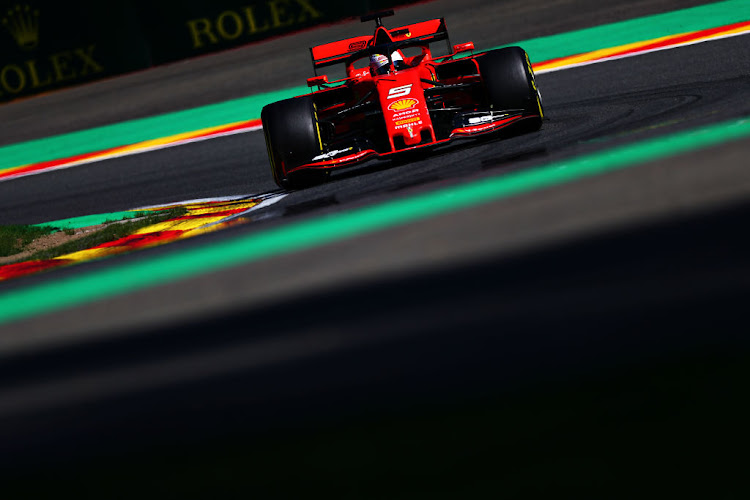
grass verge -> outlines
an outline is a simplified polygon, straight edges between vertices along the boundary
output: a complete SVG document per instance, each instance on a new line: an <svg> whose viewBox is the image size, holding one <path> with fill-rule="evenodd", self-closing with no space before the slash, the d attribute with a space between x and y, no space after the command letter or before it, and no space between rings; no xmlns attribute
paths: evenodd
<svg viewBox="0 0 750 500"><path fill-rule="evenodd" d="M56 227L48 226L7 225L9 226L0 226L0 257L7 257L22 252L26 246L38 238L58 231Z"/></svg>
<svg viewBox="0 0 750 500"><path fill-rule="evenodd" d="M188 211L184 208L180 207L155 212L147 211L137 213L134 219L111 221L106 221L100 229L92 231L84 236L78 236L76 231L68 229L62 229L51 226L34 226L28 225L0 226L0 256L10 256L25 252L32 243L40 238L59 232L64 233L71 238L63 238L61 243L50 247L41 249L11 262L16 263L26 261L51 259L66 254L84 250L128 236L145 227L184 215Z"/></svg>

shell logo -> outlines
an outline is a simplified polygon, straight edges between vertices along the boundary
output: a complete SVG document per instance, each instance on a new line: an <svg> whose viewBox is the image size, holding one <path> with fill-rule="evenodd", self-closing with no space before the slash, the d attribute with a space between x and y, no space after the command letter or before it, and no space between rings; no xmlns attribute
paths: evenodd
<svg viewBox="0 0 750 500"><path fill-rule="evenodd" d="M388 109L392 111L401 111L413 108L420 102L416 99L412 98L407 98L405 99L401 99L394 102L389 105Z"/></svg>

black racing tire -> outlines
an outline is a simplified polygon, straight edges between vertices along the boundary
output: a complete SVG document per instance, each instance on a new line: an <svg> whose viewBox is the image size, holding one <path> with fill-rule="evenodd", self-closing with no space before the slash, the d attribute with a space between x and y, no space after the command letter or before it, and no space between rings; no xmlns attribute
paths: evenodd
<svg viewBox="0 0 750 500"><path fill-rule="evenodd" d="M535 77L528 55L521 47L514 46L491 51L477 58L480 74L484 82L490 107L495 110L523 109L526 114L539 116L536 118L530 118L525 121L531 130L538 130L542 125L544 114L540 93L536 84Z"/></svg>
<svg viewBox="0 0 750 500"><path fill-rule="evenodd" d="M270 103L262 109L261 116L272 174L276 184L285 189L299 189L322 183L328 178L328 172L314 169L304 170L289 174L291 169L309 162L322 153L322 147L316 110L313 100L309 95Z"/></svg>

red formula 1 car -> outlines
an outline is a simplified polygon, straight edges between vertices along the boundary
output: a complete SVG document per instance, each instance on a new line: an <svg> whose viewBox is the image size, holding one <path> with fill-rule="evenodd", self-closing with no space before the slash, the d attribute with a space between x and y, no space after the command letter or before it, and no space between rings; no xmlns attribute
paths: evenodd
<svg viewBox="0 0 750 500"><path fill-rule="evenodd" d="M458 138L470 138L497 133L502 130L520 133L541 128L543 108L528 56L521 47L509 47L475 54L472 42L451 47L444 19L437 19L388 30L382 24L382 17L393 15L393 10L362 17L363 22L375 20L376 28L373 36L361 36L313 47L311 52L316 76L307 80L308 85L319 89L309 94L272 103L264 107L261 115L269 157L275 182L282 188L298 189L325 181L331 170L357 164L372 158L386 159L436 147ZM318 69L335 65L346 69L341 79L330 81L327 75L318 75ZM435 42L446 42L448 54L440 56L433 52Z"/></svg>

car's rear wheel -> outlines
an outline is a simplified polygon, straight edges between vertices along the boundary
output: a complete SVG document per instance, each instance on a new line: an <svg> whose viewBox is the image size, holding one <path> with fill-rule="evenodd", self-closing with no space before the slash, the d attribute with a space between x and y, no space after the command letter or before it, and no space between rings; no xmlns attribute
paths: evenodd
<svg viewBox="0 0 750 500"><path fill-rule="evenodd" d="M538 115L525 120L531 129L537 130L541 127L544 115L541 97L537 87L534 74L528 55L521 47L514 46L491 51L477 58L480 74L484 82L489 103L493 110L500 110L521 109L529 115Z"/></svg>
<svg viewBox="0 0 750 500"><path fill-rule="evenodd" d="M263 108L261 116L271 168L274 180L280 187L287 189L300 189L324 182L328 177L328 171L308 169L290 173L295 167L311 162L313 158L322 153L322 146L315 106L312 97L304 96L271 103Z"/></svg>

